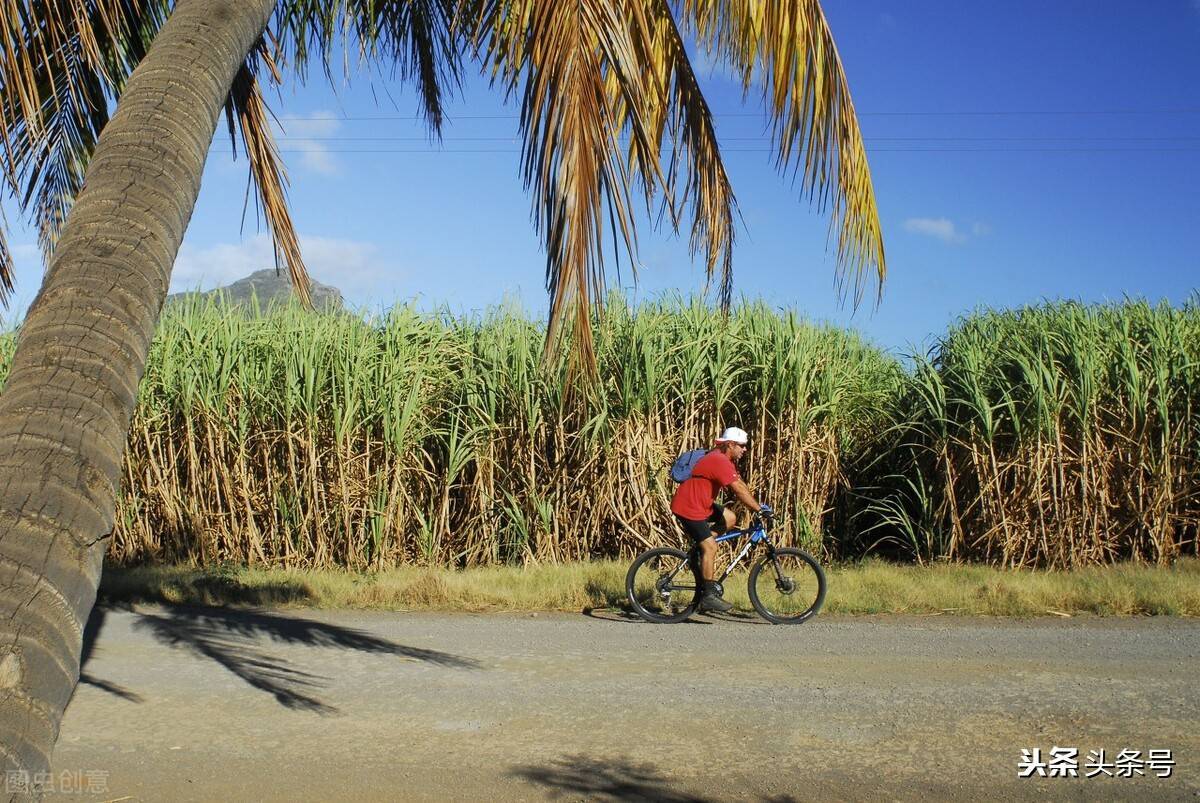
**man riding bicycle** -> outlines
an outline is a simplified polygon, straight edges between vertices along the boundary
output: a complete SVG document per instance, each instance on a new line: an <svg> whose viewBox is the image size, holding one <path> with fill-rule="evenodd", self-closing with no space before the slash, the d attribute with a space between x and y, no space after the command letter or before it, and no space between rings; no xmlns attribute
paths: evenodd
<svg viewBox="0 0 1200 803"><path fill-rule="evenodd" d="M740 502L751 510L769 514L770 509L758 503L738 473L735 464L745 454L748 434L738 427L728 427L716 441L713 448L696 463L689 478L679 485L672 500L671 509L683 529L695 544L699 552L699 572L703 585L700 610L729 611L733 606L721 598L714 576L717 545L713 536L722 534L735 525L736 516L715 500L719 491L728 487Z"/></svg>

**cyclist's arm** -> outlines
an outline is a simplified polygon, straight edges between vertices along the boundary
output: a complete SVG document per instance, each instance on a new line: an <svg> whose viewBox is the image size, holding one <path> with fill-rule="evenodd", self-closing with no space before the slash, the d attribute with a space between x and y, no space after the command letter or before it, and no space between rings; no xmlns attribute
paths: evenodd
<svg viewBox="0 0 1200 803"><path fill-rule="evenodd" d="M757 513L761 506L754 497L746 483L739 478L728 486L738 500L750 510Z"/></svg>

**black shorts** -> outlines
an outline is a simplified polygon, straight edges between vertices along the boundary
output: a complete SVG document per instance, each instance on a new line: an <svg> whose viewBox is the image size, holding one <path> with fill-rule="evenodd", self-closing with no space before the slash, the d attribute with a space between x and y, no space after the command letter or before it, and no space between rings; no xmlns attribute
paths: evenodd
<svg viewBox="0 0 1200 803"><path fill-rule="evenodd" d="M686 519L675 513L675 517L684 531L694 543L699 543L715 535L719 535L725 532L724 506L718 503L713 503L713 512L707 520L696 520Z"/></svg>

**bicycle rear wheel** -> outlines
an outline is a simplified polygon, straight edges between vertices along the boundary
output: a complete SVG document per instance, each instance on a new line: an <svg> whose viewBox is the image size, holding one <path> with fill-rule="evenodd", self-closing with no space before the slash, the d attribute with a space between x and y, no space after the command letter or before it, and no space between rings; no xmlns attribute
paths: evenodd
<svg viewBox="0 0 1200 803"><path fill-rule="evenodd" d="M655 623L676 623L684 620L696 610L699 598L694 574L688 563L688 555L680 549L663 547L650 550L639 555L632 564L626 576L626 590L628 600L633 611L646 620Z"/></svg>
<svg viewBox="0 0 1200 803"><path fill-rule="evenodd" d="M778 548L758 562L750 572L748 589L751 602L758 613L770 622L781 624L800 624L813 617L822 606L826 592L826 580L823 570L814 558L802 550L791 548Z"/></svg>

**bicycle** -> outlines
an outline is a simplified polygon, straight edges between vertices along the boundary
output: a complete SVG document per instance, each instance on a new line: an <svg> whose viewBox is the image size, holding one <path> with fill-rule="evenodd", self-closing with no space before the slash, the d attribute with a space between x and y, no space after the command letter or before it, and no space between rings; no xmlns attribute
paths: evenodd
<svg viewBox="0 0 1200 803"><path fill-rule="evenodd" d="M776 624L800 624L814 617L822 606L827 588L826 576L814 557L800 549L774 546L768 534L772 519L755 514L748 528L732 530L715 538L718 543L749 537L747 542L716 581L720 587L744 558L762 545L767 553L750 569L748 581L749 598L755 610L765 619ZM662 547L645 551L636 558L628 571L625 584L628 601L635 612L649 622L666 624L684 621L696 611L703 592L695 547L688 553L676 548Z"/></svg>

